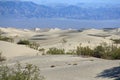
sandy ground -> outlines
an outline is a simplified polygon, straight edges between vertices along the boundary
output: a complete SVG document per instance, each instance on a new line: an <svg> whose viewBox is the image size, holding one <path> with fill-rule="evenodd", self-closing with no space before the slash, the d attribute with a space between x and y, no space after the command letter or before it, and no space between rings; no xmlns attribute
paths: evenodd
<svg viewBox="0 0 120 80"><path fill-rule="evenodd" d="M120 64L119 66L120 60L106 60L94 58L91 57L87 58L83 58L79 56L65 55L46 55L42 56L26 57L18 57L11 60L10 59L8 63L13 65L16 61L16 60L23 64L30 63L38 66L39 68L40 66L41 73L40 71L41 75L43 75L46 79L47 80L114 80L114 78L109 78L114 75L118 75L118 73L116 74L114 74L115 71L110 68L112 68L120 66ZM106 70L109 69L111 69L105 72L103 71ZM54 67L50 67L52 66L54 65ZM103 75L106 74L108 75ZM113 72L110 72L111 71ZM110 75L112 76L109 76Z"/></svg>
<svg viewBox="0 0 120 80"><path fill-rule="evenodd" d="M44 30L40 31L26 30L10 28L0 28L0 31L2 31L2 36L12 37L15 41L14 43L4 42L5 41L0 41L0 51L2 52L3 56L7 57L7 63L8 65L12 65L17 62L15 61L19 61L23 64L27 63L31 63L36 65L40 67L42 76L45 76L46 80L115 80L112 78L118 78L118 77L120 74L119 64L120 62L119 60L106 60L89 57L90 58L83 58L79 56L65 55L49 55L39 56L42 54L37 51L25 46L21 45L18 45L15 43L21 39L27 39L31 41L34 41L40 44L40 47L38 48L43 48L46 50L47 50L52 47L63 48L67 51L77 49L75 48L81 44L83 46L88 46L92 48L93 48L103 42L105 42L110 44L113 42L109 39L113 39L120 38L120 29L107 30L103 30L91 29L81 31L75 30L66 30L56 29L52 29L45 31ZM63 39L67 41L64 44ZM40 55L37 56L35 55L39 53ZM50 67L53 66L55 67Z"/></svg>

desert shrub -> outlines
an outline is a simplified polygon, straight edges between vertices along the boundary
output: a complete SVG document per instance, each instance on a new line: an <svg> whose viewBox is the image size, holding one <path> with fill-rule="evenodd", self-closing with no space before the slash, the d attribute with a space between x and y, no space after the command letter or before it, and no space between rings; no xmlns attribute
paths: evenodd
<svg viewBox="0 0 120 80"><path fill-rule="evenodd" d="M94 49L94 53L93 56L98 58L102 58L104 54L105 50L103 46L98 46Z"/></svg>
<svg viewBox="0 0 120 80"><path fill-rule="evenodd" d="M79 65L77 63L73 63L73 65Z"/></svg>
<svg viewBox="0 0 120 80"><path fill-rule="evenodd" d="M93 50L87 46L88 47L82 47L81 45L77 47L76 52L77 55L87 56L91 56L99 58L108 59L120 59L120 47L116 47L118 46L112 44L108 44L104 42L94 48Z"/></svg>
<svg viewBox="0 0 120 80"><path fill-rule="evenodd" d="M38 50L43 53L41 54L44 55L45 55L45 50L46 49L42 48Z"/></svg>
<svg viewBox="0 0 120 80"><path fill-rule="evenodd" d="M114 50L113 54L111 54L111 59L120 59L120 48L116 48L118 49Z"/></svg>
<svg viewBox="0 0 120 80"><path fill-rule="evenodd" d="M44 50L46 49L43 48L39 49L39 51L46 51Z"/></svg>
<svg viewBox="0 0 120 80"><path fill-rule="evenodd" d="M26 45L30 45L30 41L26 40L21 40L16 44Z"/></svg>
<svg viewBox="0 0 120 80"><path fill-rule="evenodd" d="M29 47L33 49L38 50L38 49L40 45L39 44L35 42L31 42L28 40L21 40L16 44L27 45Z"/></svg>
<svg viewBox="0 0 120 80"><path fill-rule="evenodd" d="M106 43L102 43L102 44L98 46L94 49L94 53L93 56L99 58L109 59L113 59L113 56L115 52L119 49L118 47L112 44L113 45L109 45Z"/></svg>
<svg viewBox="0 0 120 80"><path fill-rule="evenodd" d="M14 39L13 38L0 36L0 40L2 41L13 42L14 42Z"/></svg>
<svg viewBox="0 0 120 80"><path fill-rule="evenodd" d="M31 48L36 49L34 50L38 50L38 49L40 45L39 44L35 42L31 42L28 46Z"/></svg>
<svg viewBox="0 0 120 80"><path fill-rule="evenodd" d="M52 48L48 48L50 49L47 51L47 54L65 54L65 50L63 49Z"/></svg>
<svg viewBox="0 0 120 80"><path fill-rule="evenodd" d="M66 54L71 55L76 55L76 51L74 50L68 50L70 51L66 52Z"/></svg>
<svg viewBox="0 0 120 80"><path fill-rule="evenodd" d="M20 63L18 63L14 66L16 67L11 68L13 67L10 67L2 65L0 67L0 80L44 80L44 77L40 75L40 71L38 67L34 65L30 64L26 64L25 68L24 66L23 68Z"/></svg>
<svg viewBox="0 0 120 80"><path fill-rule="evenodd" d="M110 39L116 44L120 44L120 39Z"/></svg>
<svg viewBox="0 0 120 80"><path fill-rule="evenodd" d="M3 55L2 57L2 52L0 52L0 62L6 61L6 59Z"/></svg>
<svg viewBox="0 0 120 80"><path fill-rule="evenodd" d="M90 47L87 46L87 47L78 46L76 50L76 54L78 55L87 56L92 56L93 52L92 48L91 50Z"/></svg>

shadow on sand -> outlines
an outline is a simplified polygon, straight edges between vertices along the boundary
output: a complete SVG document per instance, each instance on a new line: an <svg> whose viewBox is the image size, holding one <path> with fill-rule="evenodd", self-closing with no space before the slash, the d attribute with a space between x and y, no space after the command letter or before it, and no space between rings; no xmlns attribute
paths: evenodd
<svg viewBox="0 0 120 80"><path fill-rule="evenodd" d="M110 69L105 70L99 74L98 75L97 77L110 78L114 78L116 80L120 80L120 66L118 67L114 67Z"/></svg>

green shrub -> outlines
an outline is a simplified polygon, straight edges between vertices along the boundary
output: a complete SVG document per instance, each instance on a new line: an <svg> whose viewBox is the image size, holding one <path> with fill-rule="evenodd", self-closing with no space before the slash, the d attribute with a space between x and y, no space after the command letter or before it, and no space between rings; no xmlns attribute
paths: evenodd
<svg viewBox="0 0 120 80"><path fill-rule="evenodd" d="M73 63L73 65L79 65L77 63Z"/></svg>
<svg viewBox="0 0 120 80"><path fill-rule="evenodd" d="M16 44L26 45L31 48L37 50L38 50L38 49L40 45L39 44L35 42L31 42L27 40L21 40Z"/></svg>
<svg viewBox="0 0 120 80"><path fill-rule="evenodd" d="M65 50L63 49L52 48L48 48L50 49L47 51L47 54L65 54Z"/></svg>
<svg viewBox="0 0 120 80"><path fill-rule="evenodd" d="M2 41L13 42L14 42L14 39L13 38L0 36L0 40Z"/></svg>
<svg viewBox="0 0 120 80"><path fill-rule="evenodd" d="M66 54L71 55L76 55L76 51L74 50L68 50L70 51L66 52Z"/></svg>
<svg viewBox="0 0 120 80"><path fill-rule="evenodd" d="M120 44L120 39L110 39L116 44Z"/></svg>
<svg viewBox="0 0 120 80"><path fill-rule="evenodd" d="M87 56L91 56L93 54L93 50L88 47L89 46L86 47L78 46L76 50L76 54L78 55Z"/></svg>
<svg viewBox="0 0 120 80"><path fill-rule="evenodd" d="M46 49L42 48L38 50L43 53L41 54L44 55L45 55L45 50Z"/></svg>
<svg viewBox="0 0 120 80"><path fill-rule="evenodd" d="M40 71L38 67L34 65L30 64L28 64L24 67L20 66L22 65L18 63L19 64L14 65L16 66L12 68L10 67L1 65L0 68L0 80L44 80L44 77L40 75Z"/></svg>
<svg viewBox="0 0 120 80"><path fill-rule="evenodd" d="M94 48L93 50L88 47L88 46L86 47L82 47L81 45L77 47L76 52L77 55L87 56L91 56L99 58L108 59L120 59L120 47L118 47L112 44L113 45L108 44L104 42Z"/></svg>
<svg viewBox="0 0 120 80"><path fill-rule="evenodd" d="M38 50L38 49L40 45L39 44L35 42L31 42L28 46L31 48L36 49L34 50Z"/></svg>
<svg viewBox="0 0 120 80"><path fill-rule="evenodd" d="M26 45L30 45L30 41L26 40L21 40L16 44Z"/></svg>
<svg viewBox="0 0 120 80"><path fill-rule="evenodd" d="M98 46L94 49L94 53L93 56L99 58L109 59L113 59L113 56L116 51L116 50L120 49L118 47L112 44L113 45L109 45L106 43L102 43L102 44Z"/></svg>
<svg viewBox="0 0 120 80"><path fill-rule="evenodd" d="M103 46L97 46L94 50L93 56L98 58L102 58L105 52L105 50Z"/></svg>
<svg viewBox="0 0 120 80"><path fill-rule="evenodd" d="M2 52L0 52L0 62L6 61L6 59L3 55L2 57Z"/></svg>
<svg viewBox="0 0 120 80"><path fill-rule="evenodd" d="M111 59L120 59L120 48L119 48L115 50L111 56Z"/></svg>

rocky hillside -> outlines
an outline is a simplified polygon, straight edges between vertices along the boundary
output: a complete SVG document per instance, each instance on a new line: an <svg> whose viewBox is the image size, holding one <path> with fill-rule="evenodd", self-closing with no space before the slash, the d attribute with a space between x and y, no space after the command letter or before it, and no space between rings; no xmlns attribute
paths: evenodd
<svg viewBox="0 0 120 80"><path fill-rule="evenodd" d="M63 5L59 5L53 6L54 5L49 6L36 4L32 2L13 1L0 1L0 17L4 17L9 18L7 17L14 18L24 17L27 18L36 18L34 17L41 18L62 18L79 19L85 19L90 20L88 19L99 20L116 19L120 19L120 5L118 4L113 4L115 3L111 4L104 4L100 3L102 4L86 3L82 3L75 5L66 5L68 6Z"/></svg>

